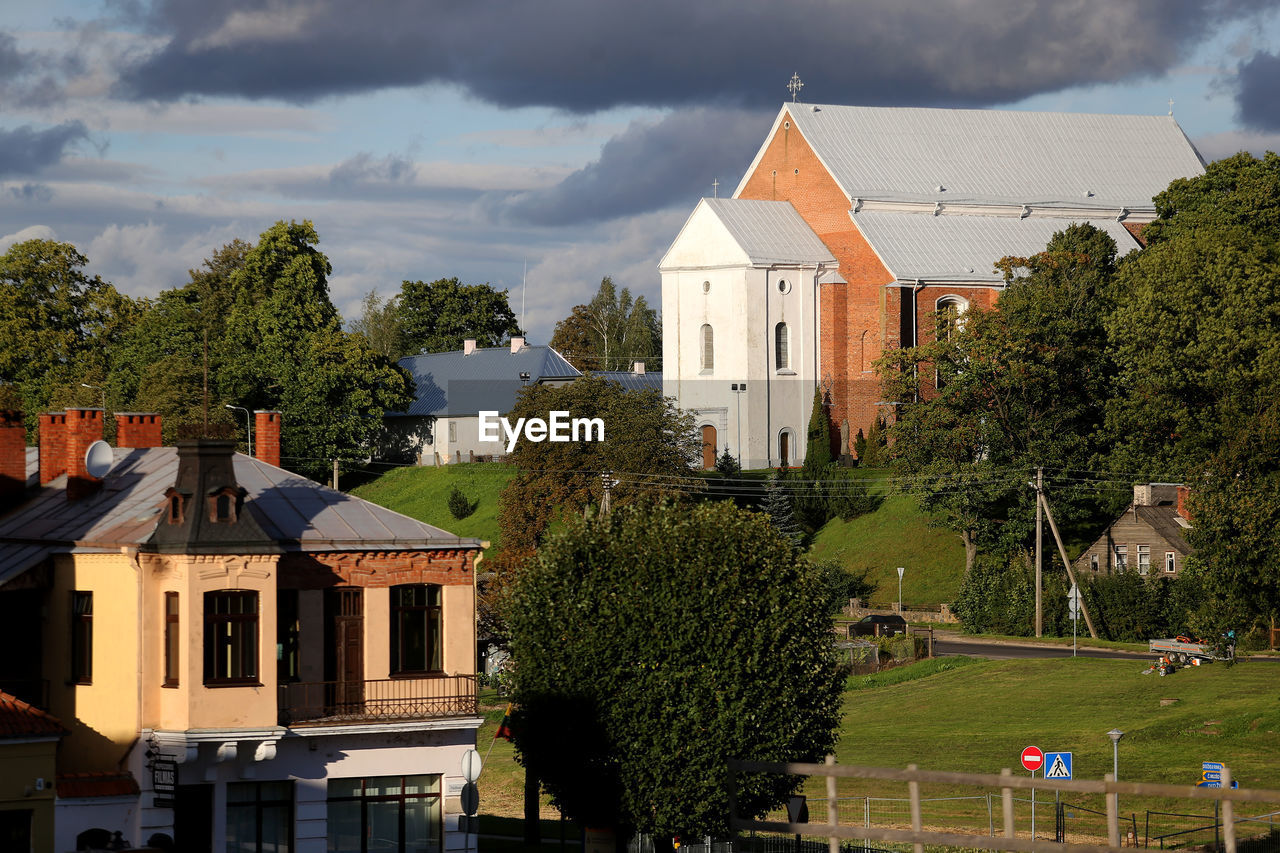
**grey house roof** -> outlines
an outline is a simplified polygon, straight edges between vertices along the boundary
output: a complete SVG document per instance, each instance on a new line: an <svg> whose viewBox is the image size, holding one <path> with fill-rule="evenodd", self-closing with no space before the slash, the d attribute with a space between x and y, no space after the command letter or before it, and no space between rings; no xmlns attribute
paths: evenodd
<svg viewBox="0 0 1280 853"><path fill-rule="evenodd" d="M714 213L754 264L797 264L834 263L835 259L828 248L796 210L789 201L766 201L735 199L704 199L699 202Z"/></svg>
<svg viewBox="0 0 1280 853"><path fill-rule="evenodd" d="M139 547L148 541L162 516L165 490L175 484L179 459L175 447L145 449L115 449L115 463L98 492L79 501L67 501L65 475L27 493L27 500L0 518L0 586L56 552L119 552L121 547ZM261 529L286 551L315 551L479 547L478 540L460 538L443 530L325 486L243 454L232 457L236 480L247 492L246 505Z"/></svg>
<svg viewBox="0 0 1280 853"><path fill-rule="evenodd" d="M783 109L849 198L988 204L1029 204L1110 209L1151 210L1153 197L1174 179L1202 174L1204 162L1172 117L984 110L901 108L786 104Z"/></svg>
<svg viewBox="0 0 1280 853"><path fill-rule="evenodd" d="M399 365L411 374L417 387L416 399L405 412L387 412L388 417L472 416L485 409L505 413L513 408L517 394L524 385L538 382L543 377L579 377L581 373L551 347L526 345L513 354L508 347L480 348L467 355L460 351L409 356L399 360ZM529 374L527 382L521 378L522 372Z"/></svg>
<svg viewBox="0 0 1280 853"><path fill-rule="evenodd" d="M1001 282L1002 274L993 271L994 262L1010 254L1025 257L1044 251L1053 234L1073 224L1071 220L1052 217L1030 217L957 215L863 211L853 215L853 220L894 277L900 281L967 282ZM1108 219L1090 219L1088 223L1106 232L1116 241L1120 256L1139 246L1121 223Z"/></svg>
<svg viewBox="0 0 1280 853"><path fill-rule="evenodd" d="M637 373L630 371L591 371L592 375L617 383L626 391L640 391L655 390L661 393L663 388L661 372L653 372Z"/></svg>

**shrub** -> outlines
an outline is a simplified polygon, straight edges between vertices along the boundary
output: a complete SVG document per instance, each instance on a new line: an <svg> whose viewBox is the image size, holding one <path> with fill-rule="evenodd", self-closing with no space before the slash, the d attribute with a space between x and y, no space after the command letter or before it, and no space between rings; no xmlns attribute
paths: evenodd
<svg viewBox="0 0 1280 853"><path fill-rule="evenodd" d="M451 489L450 493L447 500L447 505L451 515L456 519L460 520L472 514L479 503L470 501L462 491L455 485Z"/></svg>

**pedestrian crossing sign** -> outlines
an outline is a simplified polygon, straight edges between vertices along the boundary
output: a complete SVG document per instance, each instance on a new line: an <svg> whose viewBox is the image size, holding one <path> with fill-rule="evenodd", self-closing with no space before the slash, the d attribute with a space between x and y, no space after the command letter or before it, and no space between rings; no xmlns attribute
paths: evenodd
<svg viewBox="0 0 1280 853"><path fill-rule="evenodd" d="M1042 778L1049 779L1072 780L1072 752L1045 752L1045 770Z"/></svg>

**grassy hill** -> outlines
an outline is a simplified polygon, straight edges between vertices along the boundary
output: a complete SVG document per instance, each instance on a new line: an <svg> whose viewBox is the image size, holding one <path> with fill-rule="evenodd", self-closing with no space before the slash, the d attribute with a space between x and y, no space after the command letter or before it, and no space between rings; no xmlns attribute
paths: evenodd
<svg viewBox="0 0 1280 853"><path fill-rule="evenodd" d="M394 469L372 481L352 490L352 494L463 537L472 537L490 541L495 547L498 543L498 502L502 490L514 475L515 468L497 463L470 463L435 467L407 467ZM447 498L455 485L477 506L472 514L462 519L455 519L448 509Z"/></svg>
<svg viewBox="0 0 1280 853"><path fill-rule="evenodd" d="M958 590L964 571L964 548L957 535L949 530L932 526L912 496L888 493L889 471L878 469L856 469L855 474L865 481L870 492L884 498L877 510L847 522L839 519L828 522L815 536L811 551L815 557L835 559L852 571L868 570L868 576L878 587L871 601L886 606L898 598L897 566L905 567L901 593L905 603L932 606L951 601Z"/></svg>

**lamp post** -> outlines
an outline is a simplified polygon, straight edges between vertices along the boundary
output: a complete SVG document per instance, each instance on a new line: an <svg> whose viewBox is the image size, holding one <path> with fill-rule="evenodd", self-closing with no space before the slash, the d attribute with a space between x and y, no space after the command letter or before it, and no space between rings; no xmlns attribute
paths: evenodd
<svg viewBox="0 0 1280 853"><path fill-rule="evenodd" d="M252 416L247 408L236 406L229 404L224 404L227 409L240 411L245 413L246 417L247 437L247 455L253 456L252 428Z"/></svg>
<svg viewBox="0 0 1280 853"><path fill-rule="evenodd" d="M102 386L97 386L82 382L80 385L85 388L93 390L98 390L102 392L102 408L105 416L106 409L105 400L106 389Z"/></svg>
<svg viewBox="0 0 1280 853"><path fill-rule="evenodd" d="M898 607L898 611L901 616L903 609L902 582L905 568L900 566L897 569L899 584Z"/></svg>
<svg viewBox="0 0 1280 853"><path fill-rule="evenodd" d="M1125 733L1122 731L1114 728L1107 733L1113 744L1113 777L1118 782L1118 744Z"/></svg>
<svg viewBox="0 0 1280 853"><path fill-rule="evenodd" d="M745 382L742 383L731 383L731 391L735 394L736 406L737 438L737 452L739 468L741 470L742 466L741 443L741 433L740 404L741 396L746 393L747 386Z"/></svg>

